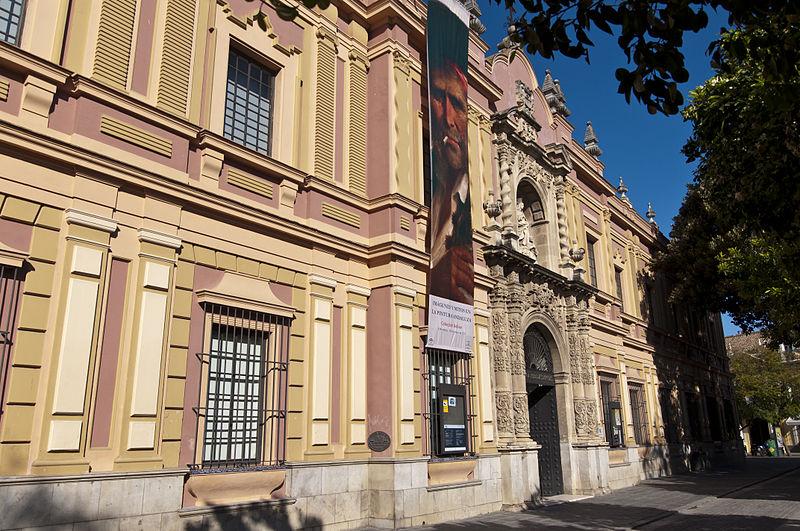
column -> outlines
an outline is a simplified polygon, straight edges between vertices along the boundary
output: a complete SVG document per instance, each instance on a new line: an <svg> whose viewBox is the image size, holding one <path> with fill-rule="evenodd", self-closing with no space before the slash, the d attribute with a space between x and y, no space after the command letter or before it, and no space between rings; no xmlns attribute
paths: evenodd
<svg viewBox="0 0 800 531"><path fill-rule="evenodd" d="M494 424L494 407L491 380L489 341L489 329L488 324L491 314L485 310L475 309L476 331L475 335L477 347L475 351L475 365L476 369L473 374L477 376L478 413L480 422L478 434L481 446L494 446L495 435Z"/></svg>

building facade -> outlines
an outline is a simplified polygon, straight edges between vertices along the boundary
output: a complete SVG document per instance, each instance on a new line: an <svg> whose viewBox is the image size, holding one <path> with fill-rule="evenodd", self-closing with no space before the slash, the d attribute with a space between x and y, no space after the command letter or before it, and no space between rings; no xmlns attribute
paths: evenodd
<svg viewBox="0 0 800 531"><path fill-rule="evenodd" d="M0 323L0 528L32 528L76 522L147 528L406 526L457 518L534 502L543 494L602 492L682 469L742 455L719 319L666 302L666 281L649 274L651 255L666 243L657 226L638 215L623 191L605 181L596 138L588 130L584 146L574 140L563 91L548 73L540 84L526 56L504 47L491 56L473 20L469 52L469 160L475 256L475 342L472 356L425 349L429 151L425 65L425 4L416 1L334 1L326 10L305 10L287 23L269 5L243 0L11 0L0 11ZM451 387L463 392L466 435L461 452L443 452L441 427L450 418L438 396Z"/></svg>

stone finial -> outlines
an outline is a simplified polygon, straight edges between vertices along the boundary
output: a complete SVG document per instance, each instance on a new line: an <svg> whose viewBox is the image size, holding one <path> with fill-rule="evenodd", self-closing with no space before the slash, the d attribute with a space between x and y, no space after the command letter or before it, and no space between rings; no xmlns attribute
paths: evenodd
<svg viewBox="0 0 800 531"><path fill-rule="evenodd" d="M596 158L602 155L602 151L600 147L594 130L591 121L586 121L586 128L584 138L584 147L587 153Z"/></svg>
<svg viewBox="0 0 800 531"><path fill-rule="evenodd" d="M461 0L470 14L469 27L479 35L483 34L486 30L485 25L481 22L479 18L482 14L478 5L477 0Z"/></svg>
<svg viewBox="0 0 800 531"><path fill-rule="evenodd" d="M585 250L583 247L579 247L577 242L574 238L572 241L572 246L569 250L569 256L573 263L572 265L573 271L572 280L577 281L583 281L583 275L585 271L581 266L581 262L585 255Z"/></svg>
<svg viewBox="0 0 800 531"><path fill-rule="evenodd" d="M552 113L560 114L565 117L569 116L571 112L567 107L565 97L558 80L554 80L549 69L548 68L541 88Z"/></svg>
<svg viewBox="0 0 800 531"><path fill-rule="evenodd" d="M648 202L648 207L646 212L645 215L649 222L649 223L654 224L656 223L655 219L656 215L656 213L652 206L650 202Z"/></svg>
<svg viewBox="0 0 800 531"><path fill-rule="evenodd" d="M629 201L629 198L627 196L628 190L629 190L627 186L624 182L622 177L620 177L619 180L619 184L617 188L617 192L620 194L620 199L624 200L625 201Z"/></svg>

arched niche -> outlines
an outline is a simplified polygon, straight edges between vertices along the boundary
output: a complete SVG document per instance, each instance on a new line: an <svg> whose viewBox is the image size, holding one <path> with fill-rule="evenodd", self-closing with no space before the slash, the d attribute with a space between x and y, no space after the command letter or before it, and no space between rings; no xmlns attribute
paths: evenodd
<svg viewBox="0 0 800 531"><path fill-rule="evenodd" d="M552 256L551 247L550 227L554 225L549 218L547 204L544 200L542 195L530 178L522 177L517 188L517 205L521 204L521 211L527 221L530 242L534 250L533 254L539 264L551 269L557 265Z"/></svg>

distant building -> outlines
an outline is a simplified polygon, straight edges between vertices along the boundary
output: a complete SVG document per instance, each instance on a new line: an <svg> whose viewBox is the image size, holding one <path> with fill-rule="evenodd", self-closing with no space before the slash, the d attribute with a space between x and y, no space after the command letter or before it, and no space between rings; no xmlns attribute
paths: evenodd
<svg viewBox="0 0 800 531"><path fill-rule="evenodd" d="M0 501L0 528L32 528L91 521L99 527L183 528L209 526L404 526L453 519L531 502L543 494L604 492L709 461L736 460L742 452L720 318L667 302L667 281L648 274L653 254L667 243L655 223L637 214L623 185L614 188L604 177L597 134L587 128L584 145L574 140L563 90L549 73L539 81L526 55L504 48L490 56L473 23L469 51L469 170L475 265L475 339L472 356L425 348L428 262L429 145L425 67L425 1L334 0L327 9L310 11L300 4L298 18L286 23L268 3L239 0L9 0L0 6L0 274ZM446 441L440 388L462 391L464 439Z"/></svg>

